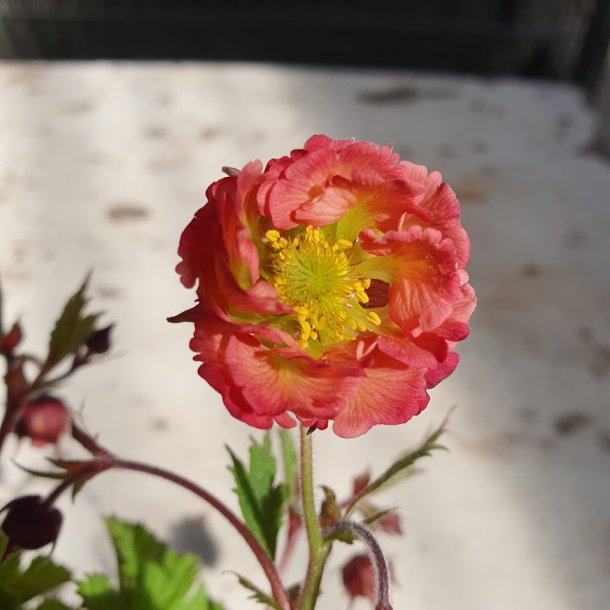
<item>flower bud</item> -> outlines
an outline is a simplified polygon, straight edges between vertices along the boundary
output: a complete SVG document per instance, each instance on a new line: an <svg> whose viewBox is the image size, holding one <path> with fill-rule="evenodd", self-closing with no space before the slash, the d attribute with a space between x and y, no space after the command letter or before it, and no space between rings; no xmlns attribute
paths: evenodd
<svg viewBox="0 0 610 610"><path fill-rule="evenodd" d="M369 556L365 554L355 556L345 564L342 570L342 579L350 600L360 596L368 598L374 604L376 600L376 576L374 567Z"/></svg>
<svg viewBox="0 0 610 610"><path fill-rule="evenodd" d="M52 396L43 396L25 405L15 428L15 432L19 438L28 437L34 446L42 446L46 444L56 445L59 439L69 426L70 420L70 415L63 402Z"/></svg>
<svg viewBox="0 0 610 610"><path fill-rule="evenodd" d="M7 510L7 514L2 524L1 529L8 538L8 543L10 547L31 550L40 548L56 541L60 532L62 521L62 516L59 510L52 506L45 503L41 496L33 495L18 497L2 508L0 512Z"/></svg>
<svg viewBox="0 0 610 610"><path fill-rule="evenodd" d="M385 532L389 534L401 535L403 534L400 517L397 513L393 512L388 512L379 519L378 523L381 529Z"/></svg>
<svg viewBox="0 0 610 610"><path fill-rule="evenodd" d="M7 354L12 352L18 345L21 341L23 336L21 328L19 322L15 322L9 331L5 334L0 334L0 352Z"/></svg>
<svg viewBox="0 0 610 610"><path fill-rule="evenodd" d="M87 340L85 344L91 354L101 354L105 353L110 349L111 343L111 333L113 326L112 324L108 326L94 331Z"/></svg>

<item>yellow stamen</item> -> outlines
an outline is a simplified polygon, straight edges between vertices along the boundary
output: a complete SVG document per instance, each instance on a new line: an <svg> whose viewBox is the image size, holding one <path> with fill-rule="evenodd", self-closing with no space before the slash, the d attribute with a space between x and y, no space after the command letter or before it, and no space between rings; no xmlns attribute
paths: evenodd
<svg viewBox="0 0 610 610"><path fill-rule="evenodd" d="M370 311L369 310L366 317L368 321L375 325L379 325L381 324L381 320L379 316L376 312Z"/></svg>
<svg viewBox="0 0 610 610"><path fill-rule="evenodd" d="M308 225L303 232L292 232L288 238L275 229L266 232L271 250L269 269L272 282L280 299L294 310L295 333L302 347L308 347L311 341L317 341L324 345L353 339L360 332L368 330L366 322L376 325L380 324L379 316L362 308L369 300L366 290L370 285L370 280L357 274L348 256L353 243L342 238L332 243L323 231Z"/></svg>
<svg viewBox="0 0 610 610"><path fill-rule="evenodd" d="M340 249L345 250L352 248L353 244L353 243L347 240L343 239L339 239L336 243L335 245Z"/></svg>

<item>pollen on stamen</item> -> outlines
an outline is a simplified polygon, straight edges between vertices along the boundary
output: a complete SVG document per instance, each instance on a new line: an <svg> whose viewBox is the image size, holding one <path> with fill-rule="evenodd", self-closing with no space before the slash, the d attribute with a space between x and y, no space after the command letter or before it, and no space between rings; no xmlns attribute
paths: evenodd
<svg viewBox="0 0 610 610"><path fill-rule="evenodd" d="M376 312L370 311L369 310L366 317L368 321L375 325L379 325L381 324L381 320L379 316Z"/></svg>
<svg viewBox="0 0 610 610"><path fill-rule="evenodd" d="M294 313L292 329L300 345L307 350L313 341L326 345L355 338L359 332L371 330L370 325L380 325L380 320L376 313L370 316L361 306L370 301L366 291L371 285L370 279L357 275L350 262L350 253L353 243L342 238L335 242L318 228L307 226L303 230L286 237L273 228L265 233L272 251L269 261L272 282L281 301L293 308ZM282 323L290 324L290 316Z"/></svg>

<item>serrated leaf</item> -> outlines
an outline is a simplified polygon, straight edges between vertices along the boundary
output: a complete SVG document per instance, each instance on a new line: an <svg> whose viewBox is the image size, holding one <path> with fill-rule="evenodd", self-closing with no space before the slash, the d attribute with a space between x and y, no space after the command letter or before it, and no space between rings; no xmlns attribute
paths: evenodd
<svg viewBox="0 0 610 610"><path fill-rule="evenodd" d="M365 486L350 502L346 511L346 515L349 515L360 501L364 498L396 482L409 474L414 464L421 458L430 456L433 451L438 450L446 450L446 447L436 442L446 430L447 419L445 419L439 427L435 430L421 443L419 447L400 458L379 476Z"/></svg>
<svg viewBox="0 0 610 610"><path fill-rule="evenodd" d="M271 448L270 436L266 432L261 445L253 440L249 450L250 461L248 470L234 453L228 448L233 464L230 468L236 484L235 492L238 498L241 511L247 526L266 550L271 558L275 557L277 538L282 523L283 509L286 497L285 490L282 485L273 485L276 472L276 463Z"/></svg>
<svg viewBox="0 0 610 610"><path fill-rule="evenodd" d="M117 555L120 587L120 601L109 606L112 594L117 592L101 577L90 578L80 585L82 592L87 594L86 603L90 610L105 610L109 608L123 610L209 610L213 608L222 610L221 606L211 602L198 578L199 568L196 558L192 555L175 553L157 539L141 525L127 523L110 517L106 522ZM107 601L105 606L100 602L104 597Z"/></svg>
<svg viewBox="0 0 610 610"><path fill-rule="evenodd" d="M10 554L0 566L0 592L2 592L4 601L0 608L10 607L8 600L14 598L20 603L24 603L69 581L71 577L70 572L65 568L55 563L46 556L36 556L25 570L21 565L22 556L20 552ZM0 552L4 551L7 539L3 533L0 537Z"/></svg>
<svg viewBox="0 0 610 610"><path fill-rule="evenodd" d="M281 447L284 475L284 483L286 490L286 502L290 502L296 497L297 483L297 454L293 438L289 430L279 428L279 434Z"/></svg>
<svg viewBox="0 0 610 610"><path fill-rule="evenodd" d="M235 573L238 579L239 584L251 592L250 598L255 600L259 603L277 610L281 610L274 598L260 589L247 578L237 573Z"/></svg>
<svg viewBox="0 0 610 610"><path fill-rule="evenodd" d="M77 592L82 597L84 605L87 610L129 610L128 600L118 591L114 589L108 578L104 575L96 574L88 576L85 580L77 582Z"/></svg>
<svg viewBox="0 0 610 610"><path fill-rule="evenodd" d="M19 598L21 602L25 602L38 596L54 589L67 582L71 579L70 571L64 567L55 563L46 557L39 556L34 558L26 570L19 575L13 582L10 587L11 592Z"/></svg>
<svg viewBox="0 0 610 610"><path fill-rule="evenodd" d="M56 322L50 337L48 355L43 368L46 372L53 367L83 344L92 333L95 322L99 316L98 314L83 315L83 310L87 302L86 292L90 276L87 276L80 288L66 303L61 314Z"/></svg>

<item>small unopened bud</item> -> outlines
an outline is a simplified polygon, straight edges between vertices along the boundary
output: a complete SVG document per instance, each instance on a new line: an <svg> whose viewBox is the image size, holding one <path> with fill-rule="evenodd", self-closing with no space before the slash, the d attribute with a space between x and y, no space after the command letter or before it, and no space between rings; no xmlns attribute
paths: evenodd
<svg viewBox="0 0 610 610"><path fill-rule="evenodd" d="M399 535L403 534L401 523L400 516L394 512L389 512L382 516L378 521L380 527L385 533Z"/></svg>
<svg viewBox="0 0 610 610"><path fill-rule="evenodd" d="M42 446L46 444L56 445L62 434L68 429L70 422L70 416L68 410L61 400L51 396L43 396L25 405L23 410L15 427L15 432L18 437L29 437L33 446Z"/></svg>
<svg viewBox="0 0 610 610"><path fill-rule="evenodd" d="M374 567L369 556L365 554L355 556L345 564L342 570L342 574L343 582L350 599L361 596L369 599L372 603L376 603L376 575Z"/></svg>
<svg viewBox="0 0 610 610"><path fill-rule="evenodd" d="M7 514L2 524L1 529L8 538L9 547L31 550L38 549L56 541L62 525L62 516L59 510L52 506L45 503L41 496L32 495L20 497L8 503L0 512L7 510Z"/></svg>
<svg viewBox="0 0 610 610"><path fill-rule="evenodd" d="M105 353L110 349L111 343L111 333L113 326L112 324L108 326L94 331L86 341L86 346L91 354L101 354Z"/></svg>
<svg viewBox="0 0 610 610"><path fill-rule="evenodd" d="M18 346L21 341L23 336L21 328L19 322L15 322L9 331L5 334L0 334L0 352L6 354L10 353Z"/></svg>

